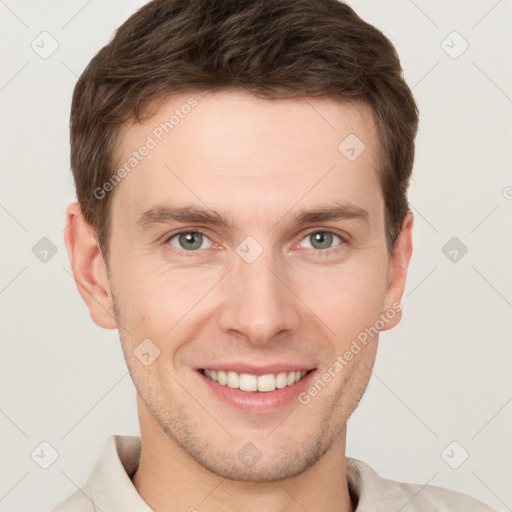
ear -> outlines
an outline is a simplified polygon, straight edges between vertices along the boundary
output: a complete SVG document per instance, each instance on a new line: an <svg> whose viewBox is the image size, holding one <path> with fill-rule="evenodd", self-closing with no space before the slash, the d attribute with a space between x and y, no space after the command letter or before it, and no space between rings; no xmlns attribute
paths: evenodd
<svg viewBox="0 0 512 512"><path fill-rule="evenodd" d="M76 202L69 205L66 214L66 225L64 237L74 277L79 293L87 305L92 319L99 326L108 329L116 329L117 325L113 309L113 304L107 270L97 239L95 230L84 217L80 205Z"/></svg>
<svg viewBox="0 0 512 512"><path fill-rule="evenodd" d="M388 283L382 311L383 315L387 311L393 310L397 313L385 322L385 326L380 330L387 330L392 328L400 322L402 315L402 309L399 305L403 295L405 287L408 267L412 254L413 246L412 239L413 215L410 210L404 219L401 230L398 236L390 258L388 270Z"/></svg>

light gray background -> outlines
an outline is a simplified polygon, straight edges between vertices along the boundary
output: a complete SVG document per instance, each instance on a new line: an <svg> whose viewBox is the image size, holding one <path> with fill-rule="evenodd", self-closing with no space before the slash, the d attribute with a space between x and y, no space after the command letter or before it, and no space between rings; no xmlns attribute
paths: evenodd
<svg viewBox="0 0 512 512"><path fill-rule="evenodd" d="M414 236L415 247L404 301L404 319L396 329L382 334L375 371L366 394L349 423L347 455L364 460L386 477L402 481L433 484L469 493L500 511L511 510L512 455L511 316L511 236L512 185L510 144L512 139L511 1L355 0L349 2L364 19L379 27L395 43L422 114L410 200L416 216ZM0 0L1 65L0 86L1 130L1 261L0 294L2 347L1 351L0 444L1 454L0 509L6 511L46 511L84 483L108 434L138 434L134 387L127 372L116 331L103 331L92 322L72 280L63 238L65 206L75 198L69 169L68 122L71 94L77 78L93 55L108 41L114 29L145 1L60 0L51 2ZM44 264L32 252L33 245L46 236L56 245L57 254ZM453 263L441 250L454 235L468 248L468 253ZM34 450L49 461L50 450L38 447L43 440L51 444L60 455L48 469L42 469L30 456ZM32 41L48 50L51 42L38 34L47 30L60 46L45 60L31 48ZM440 454L453 440L460 444L447 451L452 465L467 451L470 457L457 469L450 468ZM457 31L470 47L455 59L464 42L451 32Z"/></svg>

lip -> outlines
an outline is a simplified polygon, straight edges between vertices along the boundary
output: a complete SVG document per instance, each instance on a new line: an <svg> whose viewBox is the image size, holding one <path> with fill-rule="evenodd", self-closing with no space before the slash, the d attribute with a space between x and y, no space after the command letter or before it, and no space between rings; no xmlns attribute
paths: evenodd
<svg viewBox="0 0 512 512"><path fill-rule="evenodd" d="M317 369L312 369L299 381L290 386L272 391L268 392L248 392L237 389L230 388L226 385L219 384L201 373L200 369L197 369L196 373L202 381L215 396L231 406L246 412L257 413L269 413L278 410L296 400L298 395L306 389L317 373ZM207 368L215 370L214 366ZM257 375L263 375L266 373L260 373ZM240 372L243 373L251 373L249 372Z"/></svg>
<svg viewBox="0 0 512 512"><path fill-rule="evenodd" d="M257 366L246 363L220 363L194 368L197 370L207 369L217 371L233 371L239 374L244 373L259 376L269 374L273 374L277 375L279 373L284 372L288 373L294 371L309 371L317 368L313 365L308 366L306 365L294 365L288 363Z"/></svg>

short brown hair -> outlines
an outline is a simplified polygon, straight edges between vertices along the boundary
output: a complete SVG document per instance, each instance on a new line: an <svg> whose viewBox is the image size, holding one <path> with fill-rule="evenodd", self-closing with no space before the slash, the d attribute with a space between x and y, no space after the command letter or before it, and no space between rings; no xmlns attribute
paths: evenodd
<svg viewBox="0 0 512 512"><path fill-rule="evenodd" d="M70 122L71 163L78 199L85 217L95 230L106 261L111 230L109 209L114 191L99 200L94 192L114 174L116 163L115 155L121 127L128 122L140 122L151 106L173 94L188 91L212 91L241 86L258 97L268 99L325 96L364 102L371 107L378 133L381 164L379 176L385 203L386 243L391 253L408 209L407 192L414 159L414 142L418 125L418 110L412 94L404 79L398 56L392 43L377 29L364 21L347 5L337 0L153 0L141 8L119 27L111 41L98 52L81 75L74 89Z"/></svg>

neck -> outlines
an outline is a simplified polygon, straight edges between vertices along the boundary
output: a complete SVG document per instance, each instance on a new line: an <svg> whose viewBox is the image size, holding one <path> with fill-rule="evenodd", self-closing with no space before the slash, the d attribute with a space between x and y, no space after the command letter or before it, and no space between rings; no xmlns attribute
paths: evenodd
<svg viewBox="0 0 512 512"><path fill-rule="evenodd" d="M155 512L172 512L177 511L208 512L248 510L252 512L300 512L306 511L341 512L353 512L354 508L350 498L347 481L345 452L346 438L346 426L336 440L318 462L299 475L279 481L265 482L252 482L228 480L210 471L199 464L164 432L138 398L142 450L139 465L131 480L139 494Z"/></svg>

